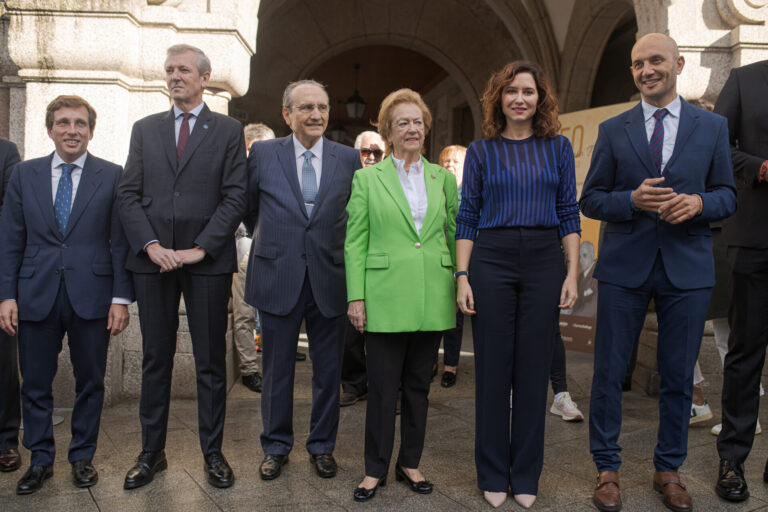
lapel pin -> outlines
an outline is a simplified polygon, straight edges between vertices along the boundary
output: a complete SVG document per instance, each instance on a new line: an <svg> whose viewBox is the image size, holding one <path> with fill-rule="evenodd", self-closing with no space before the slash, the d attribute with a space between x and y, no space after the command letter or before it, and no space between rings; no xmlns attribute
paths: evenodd
<svg viewBox="0 0 768 512"><path fill-rule="evenodd" d="M436 179L436 175L435 174L431 174L431 178Z"/></svg>
<svg viewBox="0 0 768 512"><path fill-rule="evenodd" d="M204 124L203 127L204 129L208 129L208 125L206 124Z"/></svg>

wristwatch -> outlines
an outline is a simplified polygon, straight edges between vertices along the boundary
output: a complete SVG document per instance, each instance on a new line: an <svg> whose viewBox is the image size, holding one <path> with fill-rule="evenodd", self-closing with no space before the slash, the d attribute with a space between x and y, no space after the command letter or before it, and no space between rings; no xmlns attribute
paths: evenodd
<svg viewBox="0 0 768 512"><path fill-rule="evenodd" d="M468 276L468 272L466 271L458 271L453 274L454 280L459 280L457 279L461 276Z"/></svg>

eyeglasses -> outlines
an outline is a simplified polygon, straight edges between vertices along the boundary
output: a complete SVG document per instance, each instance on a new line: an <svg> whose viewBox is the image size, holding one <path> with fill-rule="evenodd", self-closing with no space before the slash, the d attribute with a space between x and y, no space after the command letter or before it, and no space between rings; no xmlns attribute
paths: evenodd
<svg viewBox="0 0 768 512"><path fill-rule="evenodd" d="M329 104L302 104L291 108L297 110L303 114L310 114L316 109L322 114L326 114L329 110Z"/></svg>
<svg viewBox="0 0 768 512"><path fill-rule="evenodd" d="M375 157L373 158L379 159L382 157L383 153L384 152L380 149L362 148L359 150L363 157L368 158L371 154Z"/></svg>

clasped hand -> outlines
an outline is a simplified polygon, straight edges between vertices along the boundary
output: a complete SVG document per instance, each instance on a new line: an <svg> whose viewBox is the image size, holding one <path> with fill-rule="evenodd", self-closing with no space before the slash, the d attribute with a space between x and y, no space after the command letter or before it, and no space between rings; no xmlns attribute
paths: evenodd
<svg viewBox="0 0 768 512"><path fill-rule="evenodd" d="M152 262L160 267L160 272L169 272L181 268L185 264L190 265L202 261L206 254L205 250L199 247L183 250L178 250L167 249L163 247L157 242L153 242L147 246L146 251Z"/></svg>
<svg viewBox="0 0 768 512"><path fill-rule="evenodd" d="M693 195L676 193L672 188L656 186L665 181L664 177L657 178L646 178L632 194L632 201L635 208L659 214L661 219L672 224L678 224L690 219L699 214L702 206L700 199Z"/></svg>

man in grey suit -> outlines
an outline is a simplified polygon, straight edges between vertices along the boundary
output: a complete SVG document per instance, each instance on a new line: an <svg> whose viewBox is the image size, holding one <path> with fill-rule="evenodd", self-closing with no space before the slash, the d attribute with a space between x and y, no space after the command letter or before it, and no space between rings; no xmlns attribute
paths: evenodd
<svg viewBox="0 0 768 512"><path fill-rule="evenodd" d="M346 317L346 288L343 250L347 218L345 208L349 197L353 173L360 165L358 151L323 138L329 115L329 99L322 85L311 80L290 83L284 92L282 115L293 133L288 137L254 143L248 156L248 186L249 208L247 223L253 234L245 297L261 314L263 360L262 417L263 421L262 446L265 456L260 468L260 477L265 480L277 479L293 445L293 398L294 362L301 322L305 321L313 370L313 404L306 446L319 477L328 478L336 476L337 466L332 454L338 427L340 366Z"/></svg>
<svg viewBox="0 0 768 512"><path fill-rule="evenodd" d="M179 297L184 296L197 376L198 428L208 484L224 489L234 484L234 475L221 451L226 399L226 334L232 274L237 271L235 234L246 208L246 175L244 138L241 124L229 117L210 111L203 101L203 92L210 78L211 62L200 49L186 45L176 45L168 49L165 64L166 79L173 105L172 110L145 117L134 124L125 171L120 183L120 214L131 249L126 268L133 271L143 343L142 384L140 411L142 427L142 451L135 465L126 475L124 487L131 490L149 483L156 472L168 467L164 452L170 401L171 379L179 318Z"/></svg>

